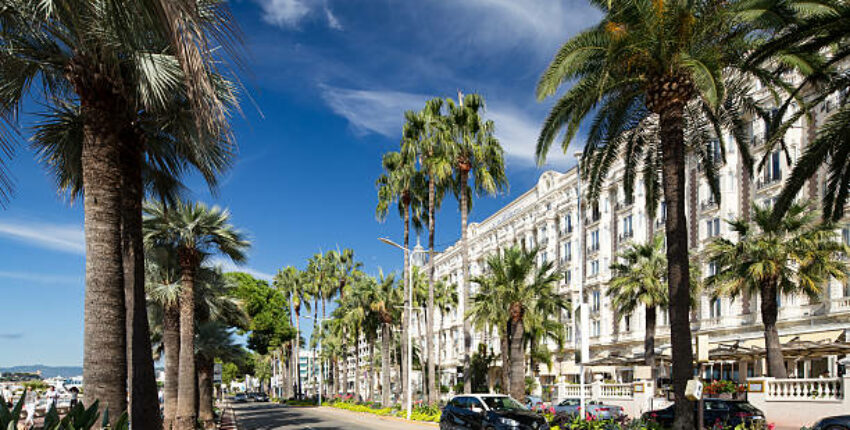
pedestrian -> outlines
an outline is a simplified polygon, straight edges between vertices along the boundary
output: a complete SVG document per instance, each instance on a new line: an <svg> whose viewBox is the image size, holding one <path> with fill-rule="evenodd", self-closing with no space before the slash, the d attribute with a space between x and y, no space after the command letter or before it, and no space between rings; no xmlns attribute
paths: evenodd
<svg viewBox="0 0 850 430"><path fill-rule="evenodd" d="M45 396L47 398L49 405L47 409L54 408L57 406L59 394L56 390L54 386L50 386Z"/></svg>
<svg viewBox="0 0 850 430"><path fill-rule="evenodd" d="M69 393L70 391L70 407L73 408L75 407L78 401L79 388L75 387L75 386L70 388Z"/></svg>
<svg viewBox="0 0 850 430"><path fill-rule="evenodd" d="M36 407L41 397L34 394L36 393L29 393L29 395L25 407L27 413L27 417L25 421L25 428L29 429L30 428L34 427L34 420L36 412ZM25 391L24 396L28 395Z"/></svg>

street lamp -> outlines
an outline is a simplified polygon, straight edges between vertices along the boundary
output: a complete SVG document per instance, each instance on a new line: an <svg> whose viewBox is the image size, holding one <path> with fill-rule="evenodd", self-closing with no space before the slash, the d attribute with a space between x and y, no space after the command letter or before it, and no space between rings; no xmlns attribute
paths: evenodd
<svg viewBox="0 0 850 430"><path fill-rule="evenodd" d="M318 406L321 406L322 402L322 380L324 375L323 372L323 363L320 358L319 363L318 389ZM319 326L319 332L321 337L323 327L323 323L327 319L322 317L314 318L308 315L304 315L303 317L314 321L314 323L318 322ZM318 344L318 356L321 357L322 343L320 337ZM315 356L314 359L315 362Z"/></svg>
<svg viewBox="0 0 850 430"><path fill-rule="evenodd" d="M412 361L412 338L411 334L412 320L412 310L408 309L408 320L407 340L407 365L406 384L408 388L407 393L405 393L406 413L407 419L410 420L412 413L411 379ZM413 277L413 268L412 263L413 255L417 250L412 251L404 247L385 237L382 237L377 239L384 243L402 250L407 254L407 266L409 267L408 280L408 303L412 305Z"/></svg>
<svg viewBox="0 0 850 430"><path fill-rule="evenodd" d="M575 309L573 321L574 327L578 322L578 330L575 330L579 361L578 365L580 373L579 377L580 389L580 410L582 414L586 414L585 385L585 370L584 365L589 354L589 348L586 339L588 329L587 318L587 312L584 300L584 263L583 259L584 247L583 240L585 236L583 230L582 200L581 159L583 155L582 151L576 151L574 155L578 163L577 166L577 229L579 233L578 249L578 253L579 270L578 274L579 288L579 303L576 308L579 312L579 321L577 322L575 316Z"/></svg>

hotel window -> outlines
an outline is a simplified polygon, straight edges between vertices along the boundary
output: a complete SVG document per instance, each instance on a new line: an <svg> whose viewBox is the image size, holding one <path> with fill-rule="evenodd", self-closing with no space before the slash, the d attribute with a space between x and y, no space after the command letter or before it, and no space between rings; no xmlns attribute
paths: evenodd
<svg viewBox="0 0 850 430"><path fill-rule="evenodd" d="M567 269L564 273L564 280L566 284L570 284L571 282L571 270Z"/></svg>
<svg viewBox="0 0 850 430"><path fill-rule="evenodd" d="M715 163L719 162L722 158L721 145L719 139L713 139L707 144L706 151L709 158L709 162Z"/></svg>
<svg viewBox="0 0 850 430"><path fill-rule="evenodd" d="M592 207L592 222L598 221L601 217L601 214L598 203L594 203Z"/></svg>
<svg viewBox="0 0 850 430"><path fill-rule="evenodd" d="M630 315L625 315L623 320L624 322L624 331L627 332L631 332L631 315L629 314Z"/></svg>
<svg viewBox="0 0 850 430"><path fill-rule="evenodd" d="M706 238L710 238L718 236L720 233L720 218L714 218L706 221Z"/></svg>
<svg viewBox="0 0 850 430"><path fill-rule="evenodd" d="M721 299L711 299L709 309L710 311L710 318L720 318L722 315L722 304Z"/></svg>
<svg viewBox="0 0 850 430"><path fill-rule="evenodd" d="M571 242L568 241L563 244L563 261L571 261Z"/></svg>
<svg viewBox="0 0 850 430"><path fill-rule="evenodd" d="M781 165L781 152L782 151L779 150L772 152L769 156L768 162L765 164L764 171L764 183L770 183L781 180L782 176Z"/></svg>
<svg viewBox="0 0 850 430"><path fill-rule="evenodd" d="M600 247L599 234L599 230L597 229L598 230L593 230L590 234L590 249L589 249L591 252L596 251L598 251Z"/></svg>
<svg viewBox="0 0 850 430"><path fill-rule="evenodd" d="M599 271L599 261L597 260L592 260L590 263L590 276L593 276L598 275Z"/></svg>
<svg viewBox="0 0 850 430"><path fill-rule="evenodd" d="M571 233L573 230L571 214L567 214L564 218L565 229L567 233Z"/></svg>
<svg viewBox="0 0 850 430"><path fill-rule="evenodd" d="M707 276L712 276L716 275L718 271L717 268L717 264L715 261L711 261L708 263L707 270Z"/></svg>
<svg viewBox="0 0 850 430"><path fill-rule="evenodd" d="M850 246L850 227L845 227L843 228L842 229L842 239L844 244L848 246Z"/></svg>
<svg viewBox="0 0 850 430"><path fill-rule="evenodd" d="M625 238L629 238L633 236L633 215L629 215L623 218L623 235Z"/></svg>
<svg viewBox="0 0 850 430"><path fill-rule="evenodd" d="M598 290L594 290L592 293L592 298L591 309L593 312L597 312L600 310L601 306L601 292Z"/></svg>
<svg viewBox="0 0 850 430"><path fill-rule="evenodd" d="M542 264L544 264L548 262L548 253L545 251L543 251L541 256L541 260Z"/></svg>
<svg viewBox="0 0 850 430"><path fill-rule="evenodd" d="M598 321L592 321L591 328L591 336L594 337L599 337L601 332L601 326L600 321L596 320Z"/></svg>

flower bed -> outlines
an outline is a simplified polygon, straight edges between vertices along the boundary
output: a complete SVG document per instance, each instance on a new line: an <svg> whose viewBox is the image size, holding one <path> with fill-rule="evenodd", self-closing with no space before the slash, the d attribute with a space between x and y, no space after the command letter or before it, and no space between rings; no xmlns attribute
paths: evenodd
<svg viewBox="0 0 850 430"><path fill-rule="evenodd" d="M407 415L399 407L388 407L384 408L381 404L371 402L359 403L343 399L339 399L329 402L325 402L321 405L356 412L368 413L379 416L391 416L403 418ZM411 412L411 419L415 421L439 422L441 414L439 408L435 406L425 406L417 405Z"/></svg>

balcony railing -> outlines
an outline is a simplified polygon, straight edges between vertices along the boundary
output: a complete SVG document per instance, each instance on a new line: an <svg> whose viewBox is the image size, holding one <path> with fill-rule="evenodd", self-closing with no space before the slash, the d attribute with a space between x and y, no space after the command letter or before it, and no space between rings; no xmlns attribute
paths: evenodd
<svg viewBox="0 0 850 430"><path fill-rule="evenodd" d="M832 300L830 306L830 312L850 312L850 297L845 297L841 298Z"/></svg>
<svg viewBox="0 0 850 430"><path fill-rule="evenodd" d="M841 378L819 378L815 379L765 379L765 399L769 401L793 401L797 402L814 401L837 401L842 400L844 396Z"/></svg>
<svg viewBox="0 0 850 430"><path fill-rule="evenodd" d="M633 206L634 202L632 201L623 200L615 203L615 210L618 211L630 209Z"/></svg>
<svg viewBox="0 0 850 430"><path fill-rule="evenodd" d="M763 177L758 180L756 185L759 190L763 189L781 182L782 178L781 174L777 175L767 178Z"/></svg>
<svg viewBox="0 0 850 430"><path fill-rule="evenodd" d="M618 241L623 242L628 240L634 237L634 230L628 230L618 235Z"/></svg>

